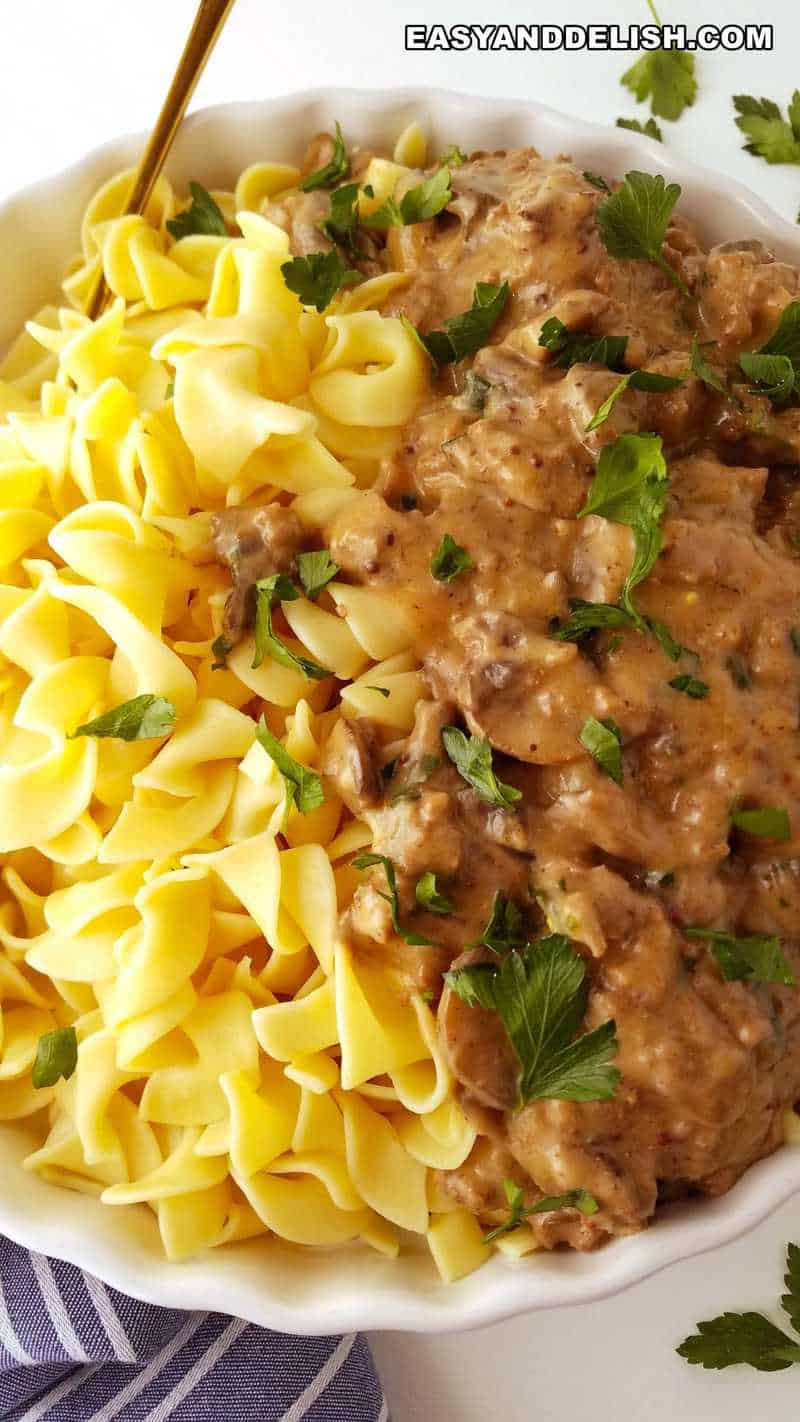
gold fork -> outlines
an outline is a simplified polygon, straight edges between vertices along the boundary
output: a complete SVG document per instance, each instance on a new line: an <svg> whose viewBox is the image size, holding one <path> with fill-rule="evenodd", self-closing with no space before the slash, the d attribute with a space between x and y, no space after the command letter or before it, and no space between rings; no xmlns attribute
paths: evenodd
<svg viewBox="0 0 800 1422"><path fill-rule="evenodd" d="M129 198L124 211L125 215L142 213L151 195L195 88L232 7L235 0L200 0L196 16L162 107L138 166ZM92 320L100 315L108 301L110 294L102 270L87 303L86 313Z"/></svg>

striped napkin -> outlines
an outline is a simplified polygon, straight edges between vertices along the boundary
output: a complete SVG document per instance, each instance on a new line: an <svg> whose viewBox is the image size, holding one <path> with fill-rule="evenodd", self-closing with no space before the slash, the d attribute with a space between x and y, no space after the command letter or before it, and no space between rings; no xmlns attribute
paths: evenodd
<svg viewBox="0 0 800 1422"><path fill-rule="evenodd" d="M387 1422L388 1410L367 1344L361 1336L303 1338L275 1333L215 1312L185 1313L145 1304L120 1294L74 1266L27 1251L0 1238L0 1418L24 1422L206 1422Z"/></svg>

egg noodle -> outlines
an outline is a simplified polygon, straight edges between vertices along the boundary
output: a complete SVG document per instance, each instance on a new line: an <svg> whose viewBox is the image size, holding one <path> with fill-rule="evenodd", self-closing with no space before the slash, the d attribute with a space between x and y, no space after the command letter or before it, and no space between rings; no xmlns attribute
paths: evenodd
<svg viewBox="0 0 800 1422"><path fill-rule="evenodd" d="M370 716L390 740L407 734L424 687L402 610L371 590L332 581L319 598L284 604L290 647L334 672L321 681L267 658L255 670L252 635L235 647L225 667L213 666L230 579L208 551L212 512L279 499L312 531L370 484L428 386L427 358L400 322L374 309L404 278L390 273L349 288L322 315L301 305L282 277L289 237L258 210L301 176L286 165L259 163L214 197L235 235L170 237L165 224L184 203L162 177L143 216L121 216L132 175L118 174L92 198L83 221L82 252L63 283L68 304L39 311L0 365L0 945L0 1120L31 1118L40 1142L24 1165L51 1183L97 1196L107 1206L149 1205L170 1259L263 1233L316 1247L358 1241L394 1257L406 1232L426 1237L444 1278L465 1274L489 1256L478 1223L433 1184L432 1171L463 1163L476 1136L454 1099L427 1002L399 987L377 954L352 951L337 935L338 918L360 877L349 861L371 841L326 780L324 803L307 813L285 812L283 778L254 735L260 713L297 762L313 769L339 717ZM78 726L141 694L166 698L177 714L171 734L143 741L71 735ZM36 1089L30 1073L42 1035L75 1025L78 1064L68 1078ZM94 323L81 313L101 269L114 299ZM374 202L404 169L398 161L372 160ZM425 160L417 126L404 135L394 159Z"/></svg>

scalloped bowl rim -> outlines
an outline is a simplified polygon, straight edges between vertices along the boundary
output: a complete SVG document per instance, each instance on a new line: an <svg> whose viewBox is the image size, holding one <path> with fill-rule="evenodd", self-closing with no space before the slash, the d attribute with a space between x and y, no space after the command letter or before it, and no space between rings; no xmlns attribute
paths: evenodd
<svg viewBox="0 0 800 1422"><path fill-rule="evenodd" d="M614 1294L668 1266L728 1243L756 1226L800 1189L800 1150L786 1146L750 1169L732 1191L718 1198L667 1207L647 1231L612 1242L591 1255L540 1252L516 1264L496 1255L482 1269L453 1285L442 1285L425 1251L413 1241L395 1262L358 1247L310 1252L270 1238L244 1242L179 1265L164 1260L152 1217L146 1209L117 1211L21 1171L20 1161L33 1142L29 1123L6 1123L0 1131L0 1160L5 1185L0 1193L0 1230L20 1245L79 1265L122 1292L159 1305L190 1310L214 1308L271 1328L298 1334L330 1334L362 1328L433 1332L470 1329L538 1309L592 1302ZM413 115L425 119L442 148L455 138L468 149L532 143L548 156L569 151L584 167L616 174L634 166L657 171L683 184L682 208L712 241L758 236L780 255L800 262L800 233L744 185L673 156L637 135L576 119L534 102L462 94L439 89L410 87L381 92L326 87L266 100L236 102L196 111L182 126L166 172L183 184L192 175L215 187L264 154L280 159L296 157L307 134L340 118L349 134L387 144ZM55 295L63 264L78 245L78 218L88 196L109 175L137 158L143 134L115 138L66 169L20 191L0 204L0 218L6 238L0 248L0 288L5 293L0 323L0 348L44 300Z"/></svg>

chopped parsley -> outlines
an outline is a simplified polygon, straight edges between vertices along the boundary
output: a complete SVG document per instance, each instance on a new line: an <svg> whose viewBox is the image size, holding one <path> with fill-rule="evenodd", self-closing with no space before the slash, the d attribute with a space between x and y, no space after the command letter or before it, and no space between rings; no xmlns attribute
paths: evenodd
<svg viewBox="0 0 800 1422"><path fill-rule="evenodd" d="M176 710L172 702L163 697L150 694L143 694L115 707L89 722L78 726L67 738L72 739L77 737L116 738L129 742L157 738L167 735L172 731L176 718Z"/></svg>
<svg viewBox="0 0 800 1422"><path fill-rule="evenodd" d="M329 550L323 549L297 554L297 564L299 576L305 593L310 600L314 600L340 570L331 557Z"/></svg>
<svg viewBox="0 0 800 1422"><path fill-rule="evenodd" d="M491 745L486 737L468 736L461 730L453 725L442 729L442 740L448 756L461 776L485 802L503 808L509 808L521 799L521 791L499 780L493 769Z"/></svg>
<svg viewBox="0 0 800 1422"><path fill-rule="evenodd" d="M620 729L611 718L600 720L590 716L585 722L579 736L579 740L605 773L620 786L623 782L622 745L622 737Z"/></svg>
<svg viewBox="0 0 800 1422"><path fill-rule="evenodd" d="M610 415L618 399L629 387L640 391L660 393L678 388L684 382L685 376L674 377L640 369L636 369L625 374L598 408L586 427L586 431L590 432L602 425Z"/></svg>
<svg viewBox="0 0 800 1422"><path fill-rule="evenodd" d="M320 229L331 242L345 248L353 255L361 255L355 241L359 218L357 202L359 189L357 183L353 182L336 189L331 195L329 213L320 225Z"/></svg>
<svg viewBox="0 0 800 1422"><path fill-rule="evenodd" d="M252 665L253 669L260 667L267 655L281 665L301 672L310 679L320 680L330 675L330 671L308 658L296 654L285 645L273 630L272 611L277 602L298 600L300 593L287 574L279 573L260 580L256 584L255 650Z"/></svg>
<svg viewBox="0 0 800 1422"><path fill-rule="evenodd" d="M441 915L450 915L455 911L452 901L437 891L437 875L431 871L426 871L417 882L415 889L415 895L418 904L429 911Z"/></svg>
<svg viewBox="0 0 800 1422"><path fill-rule="evenodd" d="M523 1190L512 1180L505 1180L503 1188L510 1211L508 1219L484 1236L484 1243L488 1244L517 1228L520 1223L529 1216L570 1208L576 1209L588 1216L595 1214L599 1208L597 1201L589 1192L581 1189L572 1190L557 1196L547 1196L530 1206L525 1206Z"/></svg>
<svg viewBox="0 0 800 1422"><path fill-rule="evenodd" d="M469 946L484 945L499 955L523 945L526 940L522 912L518 905L499 889L495 894L489 919L483 929L480 937Z"/></svg>
<svg viewBox="0 0 800 1422"><path fill-rule="evenodd" d="M468 155L463 152L457 144L451 144L445 152L441 155L440 162L442 166L456 167L461 166L468 161Z"/></svg>
<svg viewBox="0 0 800 1422"><path fill-rule="evenodd" d="M297 295L304 306L313 307L320 313L325 310L342 286L360 282L363 278L359 271L345 266L337 250L334 248L325 252L316 252L294 258L282 264L281 269L286 286Z"/></svg>
<svg viewBox="0 0 800 1422"><path fill-rule="evenodd" d="M795 985L795 978L785 957L778 937L761 935L737 936L723 931L688 926L683 931L687 938L707 941L726 980L748 980L766 983L778 983L790 986Z"/></svg>
<svg viewBox="0 0 800 1422"><path fill-rule="evenodd" d="M716 371L703 356L703 350L712 347L717 343L711 342L699 344L696 332L692 338L689 365L690 373L703 382L708 389L724 396L729 394L725 383Z"/></svg>
<svg viewBox="0 0 800 1422"><path fill-rule="evenodd" d="M465 1003L495 1012L502 1021L520 1066L518 1108L538 1098L579 1101L608 1100L613 1096L621 1075L610 1063L618 1048L613 1019L593 1030L576 1037L585 1014L588 998L585 964L566 936L551 935L512 951L496 965L491 963L453 969L444 975L448 985Z"/></svg>
<svg viewBox="0 0 800 1422"><path fill-rule="evenodd" d="M360 220L365 227L380 228L411 225L431 219L444 209L452 197L449 168L443 165L430 177L417 186L408 190L398 202L393 196L388 197L375 212Z"/></svg>
<svg viewBox="0 0 800 1422"><path fill-rule="evenodd" d="M214 235L227 236L227 229L224 217L219 207L209 192L197 182L190 182L189 187L191 198L191 204L174 218L167 221L166 225L167 229L176 241L191 235Z"/></svg>
<svg viewBox="0 0 800 1422"><path fill-rule="evenodd" d="M698 1333L686 1338L676 1351L688 1362L709 1369L721 1369L738 1364L744 1364L765 1373L782 1370L800 1361L800 1344L759 1313L751 1312L736 1313L726 1312L720 1316L697 1324ZM787 1271L784 1277L787 1290L780 1301L795 1331L800 1333L800 1247L790 1242L787 1253Z"/></svg>
<svg viewBox="0 0 800 1422"><path fill-rule="evenodd" d="M437 581L448 584L462 574L472 570L475 565L469 553L455 541L449 533L445 533L442 538L431 560L430 571L433 578Z"/></svg>
<svg viewBox="0 0 800 1422"><path fill-rule="evenodd" d="M757 352L745 352L739 356L739 366L752 382L756 392L767 396L773 404L780 405L787 402L794 392L800 392L800 301L793 301L786 306L773 333Z"/></svg>
<svg viewBox="0 0 800 1422"><path fill-rule="evenodd" d="M704 699L708 696L710 688L707 683L688 674L681 674L670 680L667 684L675 690L683 693L693 699Z"/></svg>
<svg viewBox="0 0 800 1422"><path fill-rule="evenodd" d="M555 366L566 369L577 363L597 363L619 373L624 369L624 357L628 342L628 336L609 336L595 337L571 330L558 317L550 317L543 323L537 344L553 353Z"/></svg>
<svg viewBox="0 0 800 1422"><path fill-rule="evenodd" d="M791 827L788 813L784 808L768 807L751 809L738 809L731 814L731 822L737 828L751 835L783 842L791 839Z"/></svg>
<svg viewBox="0 0 800 1422"><path fill-rule="evenodd" d="M668 486L667 470L660 436L645 434L624 434L602 450L586 503L579 513L579 517L596 514L630 527L634 533L635 553L633 564L624 584L620 600L622 607L637 626L643 627L645 622L633 603L632 596L635 587L646 578L657 560L661 547L660 521L664 511Z"/></svg>
<svg viewBox="0 0 800 1422"><path fill-rule="evenodd" d="M442 330L420 333L410 322L411 330L417 337L436 366L455 363L477 352L488 340L507 303L510 293L509 283L505 281L500 286L482 281L475 284L471 309L446 319Z"/></svg>
<svg viewBox="0 0 800 1422"><path fill-rule="evenodd" d="M400 925L398 895L394 865L389 857L373 853L358 854L351 862L354 868L361 870L378 865L382 866L385 874L388 892L377 891L390 905L392 925L396 934L412 946L432 946L432 940L420 934L405 929Z"/></svg>
<svg viewBox="0 0 800 1422"><path fill-rule="evenodd" d="M54 1086L59 1079L69 1079L74 1073L77 1063L77 1053L78 1049L76 1032L73 1026L57 1029L44 1034L39 1038L32 1070L32 1085L36 1089Z"/></svg>
<svg viewBox="0 0 800 1422"><path fill-rule="evenodd" d="M611 189L608 183L601 175L588 171L583 171L582 176L588 183L596 189L605 193L610 193Z"/></svg>
<svg viewBox="0 0 800 1422"><path fill-rule="evenodd" d="M647 261L657 265L684 296L689 297L688 289L663 255L662 248L670 218L682 189L675 183L666 184L661 175L651 175L635 170L626 173L625 181L615 192L604 199L597 208L596 216L601 238L608 252L616 258Z"/></svg>
<svg viewBox="0 0 800 1422"><path fill-rule="evenodd" d="M746 95L734 95L733 102L737 116L734 122L747 139L744 150L772 164L800 164L800 90L795 90L788 107L788 121L784 119L779 106L773 101L763 97L759 99Z"/></svg>
<svg viewBox="0 0 800 1422"><path fill-rule="evenodd" d="M622 129L632 131L651 138L659 142L663 142L663 133L653 117L649 117L644 124L636 118L617 117L616 126Z"/></svg>
<svg viewBox="0 0 800 1422"><path fill-rule="evenodd" d="M323 785L320 776L295 760L268 727L262 714L256 729L256 739L276 766L283 779L285 789L284 824L293 804L299 813L304 815L320 807L325 799Z"/></svg>
<svg viewBox="0 0 800 1422"><path fill-rule="evenodd" d="M308 192L322 188L332 188L350 173L350 164L339 122L335 126L335 132L331 157L327 163L307 176L299 185L302 191Z"/></svg>

